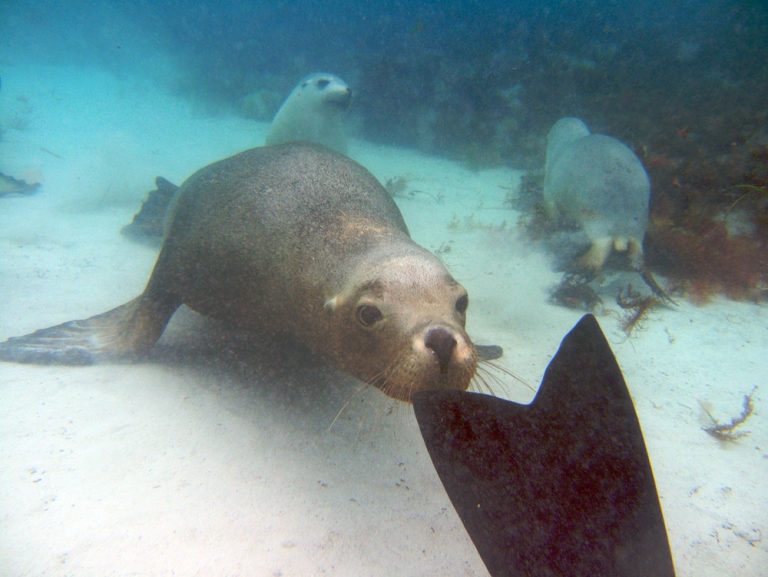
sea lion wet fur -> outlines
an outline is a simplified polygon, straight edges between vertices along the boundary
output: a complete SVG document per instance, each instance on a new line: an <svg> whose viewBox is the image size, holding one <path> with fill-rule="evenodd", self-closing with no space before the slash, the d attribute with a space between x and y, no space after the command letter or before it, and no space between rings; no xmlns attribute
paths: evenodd
<svg viewBox="0 0 768 577"><path fill-rule="evenodd" d="M642 243L647 228L650 196L650 183L642 163L628 147L615 138L599 134L592 134L584 123L577 118L567 117L557 121L548 133L545 171L544 194L545 209L554 220L561 219L579 226L588 238L589 247L579 260L579 265L585 269L595 271L601 269L612 251L627 253L631 267L640 271L643 267Z"/></svg>
<svg viewBox="0 0 768 577"><path fill-rule="evenodd" d="M476 370L477 352L464 328L468 294L434 255L412 241L402 217L388 193L366 169L344 156L311 144L292 144L252 149L202 168L181 186L169 231L145 291L133 301L90 319L74 321L0 343L0 359L20 362L83 364L138 356L153 347L176 309L183 303L199 313L264 334L286 333L330 359L336 366L400 399L408 400L415 391L426 388L466 389Z"/></svg>
<svg viewBox="0 0 768 577"><path fill-rule="evenodd" d="M272 145L303 141L324 145L344 154L347 150L347 143L344 125L344 116L351 103L351 90L340 77L327 73L314 73L301 80L281 106L274 118L266 139L266 145Z"/></svg>

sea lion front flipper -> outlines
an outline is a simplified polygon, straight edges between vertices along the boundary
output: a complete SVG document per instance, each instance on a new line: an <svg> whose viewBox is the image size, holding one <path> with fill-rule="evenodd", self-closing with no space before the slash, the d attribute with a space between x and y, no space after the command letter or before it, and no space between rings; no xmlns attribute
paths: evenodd
<svg viewBox="0 0 768 577"><path fill-rule="evenodd" d="M421 391L414 395L413 402L419 426L436 469L454 505L488 569L493 577L539 575L581 577L598 575L674 577L674 569L654 481L636 414L618 365L594 317L587 314L565 338L546 372L536 399L527 406L475 393L444 390Z"/></svg>
<svg viewBox="0 0 768 577"><path fill-rule="evenodd" d="M0 360L12 362L36 364L87 365L110 360L127 360L147 351L159 338L172 314L179 305L173 301L162 303L143 295L114 309L87 319L71 321L18 337L13 337L0 344Z"/></svg>
<svg viewBox="0 0 768 577"><path fill-rule="evenodd" d="M503 347L496 345L479 345L475 344L474 346L479 360L484 361L488 361L497 359L503 357Z"/></svg>

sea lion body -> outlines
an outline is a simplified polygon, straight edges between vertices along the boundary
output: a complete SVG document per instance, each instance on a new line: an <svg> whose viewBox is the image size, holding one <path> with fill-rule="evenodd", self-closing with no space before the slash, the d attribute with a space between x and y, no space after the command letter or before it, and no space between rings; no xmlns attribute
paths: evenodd
<svg viewBox="0 0 768 577"><path fill-rule="evenodd" d="M323 145L344 154L348 151L344 123L344 117L351 103L352 93L347 84L339 77L328 73L314 73L302 79L289 95L276 114L266 138L266 145L273 145L303 141Z"/></svg>
<svg viewBox="0 0 768 577"><path fill-rule="evenodd" d="M288 333L359 379L376 385L393 397L406 400L421 388L467 388L476 368L477 353L465 331L466 293L435 256L412 241L398 208L377 180L356 162L324 148L302 143L251 149L201 169L180 187L169 230L151 277L143 294L125 305L83 321L74 321L0 343L0 359L39 363L86 363L134 356L148 351L160 336L173 313L182 303L205 315L266 334Z"/></svg>
<svg viewBox="0 0 768 577"><path fill-rule="evenodd" d="M580 264L587 269L600 270L612 251L627 252L633 269L641 270L643 265L642 243L647 228L650 196L650 183L641 162L629 148L615 138L599 134L591 134L583 122L574 118L562 118L552 128L548 136L544 191L545 207L552 218L562 218L580 226L590 241L590 249L580 258Z"/></svg>

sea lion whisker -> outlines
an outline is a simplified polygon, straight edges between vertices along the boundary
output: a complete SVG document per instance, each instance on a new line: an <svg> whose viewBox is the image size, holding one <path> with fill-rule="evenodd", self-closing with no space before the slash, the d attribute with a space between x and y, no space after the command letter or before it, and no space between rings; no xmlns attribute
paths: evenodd
<svg viewBox="0 0 768 577"><path fill-rule="evenodd" d="M486 392L491 395L497 397L501 394L507 395L508 389L504 381L483 367L478 366L477 370L471 381L471 385L479 392Z"/></svg>
<svg viewBox="0 0 768 577"><path fill-rule="evenodd" d="M495 392L486 379L485 376L478 371L475 374L472 382L480 392L486 392L493 396L497 396Z"/></svg>
<svg viewBox="0 0 768 577"><path fill-rule="evenodd" d="M497 375L493 373L485 367L481 366L478 366L476 377L483 380L484 383L488 384L489 390L494 388L489 384L489 381L494 384L499 386L506 393L506 383Z"/></svg>
<svg viewBox="0 0 768 577"><path fill-rule="evenodd" d="M379 381L376 384L384 393L390 396L393 389L391 382L391 378L397 368L401 364L407 353L407 351L400 351L395 358L373 378ZM373 385L373 380L370 381Z"/></svg>
<svg viewBox="0 0 768 577"><path fill-rule="evenodd" d="M374 386L383 387L386 383L394 367L398 365L404 354L400 352L393 362L389 364L382 369L372 377L367 380L368 383Z"/></svg>
<svg viewBox="0 0 768 577"><path fill-rule="evenodd" d="M410 404L414 393L414 389L416 388L416 384L413 380L408 382L408 387L406 395L406 402Z"/></svg>
<svg viewBox="0 0 768 577"><path fill-rule="evenodd" d="M356 386L353 390L347 397L345 401L342 405L337 413L325 431L330 432L332 428L355 397L361 393L366 387L368 384L363 382Z"/></svg>
<svg viewBox="0 0 768 577"><path fill-rule="evenodd" d="M524 379L507 368L500 364L493 361L483 360L478 364L478 368L482 368L488 375L493 375L489 369L489 368L504 374L521 384L532 392L536 392L537 389L532 386ZM506 384L500 381L499 380L500 384Z"/></svg>

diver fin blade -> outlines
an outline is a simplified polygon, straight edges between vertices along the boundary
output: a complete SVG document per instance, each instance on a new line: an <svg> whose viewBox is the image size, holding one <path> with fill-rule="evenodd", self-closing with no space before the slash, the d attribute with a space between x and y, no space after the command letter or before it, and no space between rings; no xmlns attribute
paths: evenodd
<svg viewBox="0 0 768 577"><path fill-rule="evenodd" d="M422 391L413 396L413 405L424 440L443 485L492 576L551 576L674 577L674 568L651 468L634 408L617 363L593 316L587 314L565 338L546 372L538 394L529 406L474 393L455 391Z"/></svg>

